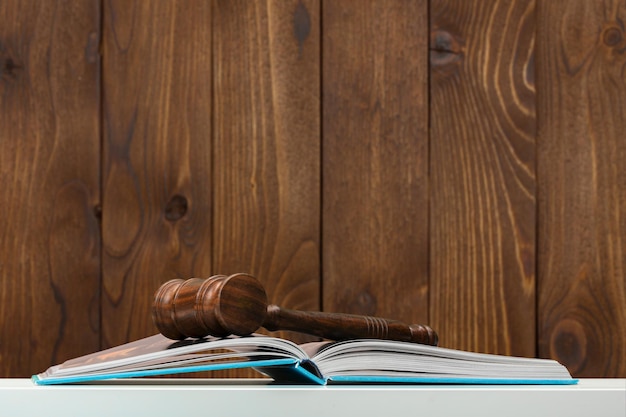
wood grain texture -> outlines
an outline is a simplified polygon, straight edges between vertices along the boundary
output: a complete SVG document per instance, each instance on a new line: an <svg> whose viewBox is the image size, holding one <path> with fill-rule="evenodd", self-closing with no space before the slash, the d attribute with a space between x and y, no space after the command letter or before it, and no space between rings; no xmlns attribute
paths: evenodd
<svg viewBox="0 0 626 417"><path fill-rule="evenodd" d="M103 68L104 109L103 116L103 207L102 212L103 266L103 321L102 325L103 347L115 345L156 333L150 315L153 294L162 283L172 278L207 277L211 275L211 109L212 81L211 54L211 3L206 1L129 2L121 1L104 1L103 52L105 56Z"/></svg>
<svg viewBox="0 0 626 417"><path fill-rule="evenodd" d="M217 0L214 7L214 68L215 78L214 101L214 246L213 261L216 273L224 274L247 272L258 278L266 289L269 301L288 307L309 310L319 309L320 161L320 96L319 1L245 1Z"/></svg>
<svg viewBox="0 0 626 417"><path fill-rule="evenodd" d="M427 275L428 231L428 172L427 1L363 1L330 1L323 4L323 289L323 310L381 316L412 323L428 321L428 279Z"/></svg>
<svg viewBox="0 0 626 417"><path fill-rule="evenodd" d="M0 377L27 377L55 363L96 350L99 346L99 228L94 209L99 202L99 59L97 44L99 40L99 1L70 2L42 1L0 2L0 161L0 205L4 212L0 219Z"/></svg>
<svg viewBox="0 0 626 417"><path fill-rule="evenodd" d="M539 355L559 359L578 377L624 377L626 373L626 240L626 145L623 138L626 125L625 31L626 9L623 2L611 1L589 2L581 0L566 2L540 1L539 8L537 59L538 112L540 116L538 143L539 207Z"/></svg>
<svg viewBox="0 0 626 417"><path fill-rule="evenodd" d="M0 220L0 377L24 377L65 359L155 333L150 314L153 292L168 279L248 272L260 278L272 302L292 309L352 312L432 325L444 346L479 351L557 358L577 376L626 376L626 249L626 174L625 119L626 7L618 0L186 0L156 1L96 0L68 1L0 0L0 204L4 210ZM213 376L259 376L253 373L230 372Z"/></svg>
<svg viewBox="0 0 626 417"><path fill-rule="evenodd" d="M455 1L433 0L431 4L431 145L430 276L431 282L430 303L431 325L439 333L442 346L478 351L529 356L535 356L535 219L536 201L535 166L535 97L533 60L535 28L534 16L535 10L533 1Z"/></svg>

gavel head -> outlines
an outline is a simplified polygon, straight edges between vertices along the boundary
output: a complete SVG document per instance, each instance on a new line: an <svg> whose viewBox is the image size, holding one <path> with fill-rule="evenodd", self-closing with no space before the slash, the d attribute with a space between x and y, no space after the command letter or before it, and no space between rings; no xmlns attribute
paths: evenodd
<svg viewBox="0 0 626 417"><path fill-rule="evenodd" d="M161 333L170 339L181 340L188 337L199 338L209 335L223 337L232 334L242 336L250 334L257 330L265 320L267 312L267 296L260 282L251 275L239 273L230 276L218 275L206 279L194 278L186 280L177 279L166 282L155 292L152 314L153 321Z"/></svg>

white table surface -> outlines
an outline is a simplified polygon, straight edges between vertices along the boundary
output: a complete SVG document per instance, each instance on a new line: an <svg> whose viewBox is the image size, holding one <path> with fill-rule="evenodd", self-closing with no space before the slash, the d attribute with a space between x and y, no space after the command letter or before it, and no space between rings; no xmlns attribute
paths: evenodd
<svg viewBox="0 0 626 417"><path fill-rule="evenodd" d="M626 417L626 379L581 379L578 385L560 386L399 385L293 386L271 385L265 380L169 379L131 380L83 385L35 386L29 379L0 379L0 416L193 416L324 416L360 417L375 416L467 416L509 416Z"/></svg>

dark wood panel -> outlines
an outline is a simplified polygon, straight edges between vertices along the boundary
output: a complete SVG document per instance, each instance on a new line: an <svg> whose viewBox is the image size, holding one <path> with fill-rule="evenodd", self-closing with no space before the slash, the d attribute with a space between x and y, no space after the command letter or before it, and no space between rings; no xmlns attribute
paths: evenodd
<svg viewBox="0 0 626 417"><path fill-rule="evenodd" d="M0 377L27 377L57 362L99 349L99 228L94 209L99 203L99 54L99 1L66 2L25 0L0 2L0 194L0 205L4 214L0 217Z"/></svg>
<svg viewBox="0 0 626 417"><path fill-rule="evenodd" d="M103 348L156 333L150 315L153 292L168 279L211 275L211 105L212 83L211 52L211 3L206 1L129 2L121 0L104 2L103 82L104 96L103 131L104 146L102 227L103 231Z"/></svg>
<svg viewBox="0 0 626 417"><path fill-rule="evenodd" d="M431 162L430 271L431 286L430 309L432 326L440 332L441 345L468 350L530 356L535 356L535 224L536 196L535 173L535 99L533 58L535 29L533 1L455 1L433 0L431 4Z"/></svg>
<svg viewBox="0 0 626 417"><path fill-rule="evenodd" d="M384 316L409 322L428 322L428 280L427 276L428 230L428 172L427 1L377 1L326 1L323 5L323 305L325 310Z"/></svg>
<svg viewBox="0 0 626 417"><path fill-rule="evenodd" d="M319 309L320 161L320 92L319 1L245 1L217 0L215 4L214 31L214 67L215 81L214 100L215 140L214 213L214 267L220 273L248 272L257 277L264 285L271 301L286 307L309 309Z"/></svg>
<svg viewBox="0 0 626 417"><path fill-rule="evenodd" d="M539 9L537 60L538 109L540 117L538 144L539 206L539 355L559 359L577 376L626 377L626 170L626 147L624 141L626 126L626 86L624 75L626 42L623 23L626 19L626 8L623 3L614 1L590 2L581 0L568 2L565 9L562 2L541 1Z"/></svg>

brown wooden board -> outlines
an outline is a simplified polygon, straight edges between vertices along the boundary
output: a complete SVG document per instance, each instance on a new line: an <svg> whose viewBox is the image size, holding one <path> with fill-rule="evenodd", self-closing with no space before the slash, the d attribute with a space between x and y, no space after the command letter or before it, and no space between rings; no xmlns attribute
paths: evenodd
<svg viewBox="0 0 626 417"><path fill-rule="evenodd" d="M455 1L433 0L431 4L431 87L430 174L431 178L430 233L430 304L431 324L439 333L442 346L478 351L529 356L535 356L535 219L536 201L535 168L535 105L534 66L535 8L533 1Z"/></svg>
<svg viewBox="0 0 626 417"><path fill-rule="evenodd" d="M403 321L425 323L428 319L428 166L427 1L373 1L328 1L323 3L323 239L323 310L385 316Z"/></svg>
<svg viewBox="0 0 626 417"><path fill-rule="evenodd" d="M103 322L102 327L103 347L115 345L156 333L150 314L153 292L168 279L211 275L211 174L211 117L212 74L211 59L211 3L203 0L194 1L132 2L120 0L104 2L103 49L104 56L103 71L104 108L103 115L103 208L102 212L103 264L102 294Z"/></svg>
<svg viewBox="0 0 626 417"><path fill-rule="evenodd" d="M165 280L247 272L260 278L272 302L287 308L359 313L433 325L443 346L515 355L553 357L565 363L576 376L626 376L625 190L624 97L625 6L614 0L468 0L180 0L164 1L88 0L77 2L8 0L0 1L0 204L4 209L0 224L0 377L26 376L71 357L156 333L150 317L153 293ZM251 372L231 372L212 376L259 376ZM292 333L280 333L302 341L309 339Z"/></svg>
<svg viewBox="0 0 626 417"><path fill-rule="evenodd" d="M626 38L625 34L626 8L622 3L611 1L591 2L581 0L568 2L541 1L538 16L537 74L539 129L538 143L539 213L539 356L554 357L569 367L570 371L580 377L613 377L626 375L626 160L626 143L623 138L626 127L626 85L624 77Z"/></svg>
<svg viewBox="0 0 626 417"><path fill-rule="evenodd" d="M99 270L100 244L98 222L95 209L99 203L99 55L98 51L100 14L99 1L66 2L25 0L0 3L0 172L0 204L3 213L0 219L0 377L27 377L55 363L99 349Z"/></svg>
<svg viewBox="0 0 626 417"><path fill-rule="evenodd" d="M216 271L222 274L249 272L261 281L266 290L269 301L285 307L312 310L319 310L320 171L320 88L319 1L245 1L217 0L214 9L214 161L213 260ZM259 376L239 371L225 373L229 376ZM297 341L307 340L299 335L281 334Z"/></svg>
<svg viewBox="0 0 626 417"><path fill-rule="evenodd" d="M214 144L214 260L215 270L222 274L244 272L252 274L262 282L271 302L287 307L306 309L319 309L319 224L320 186L319 163L320 156L319 83L319 3L315 1L241 1L219 0L215 3L214 30Z"/></svg>

